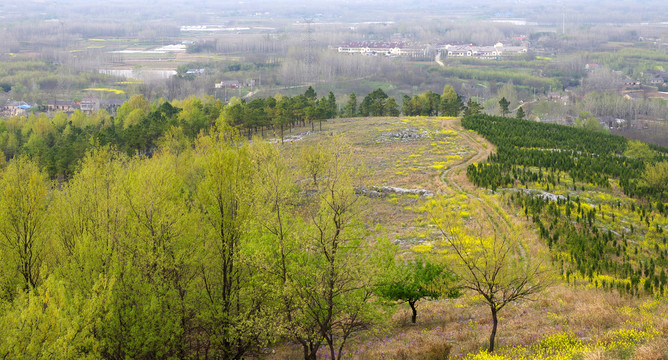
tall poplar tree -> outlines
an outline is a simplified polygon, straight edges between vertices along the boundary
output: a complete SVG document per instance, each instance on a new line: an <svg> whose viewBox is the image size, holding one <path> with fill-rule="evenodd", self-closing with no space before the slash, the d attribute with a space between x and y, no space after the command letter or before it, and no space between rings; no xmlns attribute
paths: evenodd
<svg viewBox="0 0 668 360"><path fill-rule="evenodd" d="M40 171L37 164L24 157L17 157L9 163L0 176L0 240L3 246L0 254L2 263L7 269L2 279L6 286L18 281L25 290L36 287L43 279L40 270L45 258L48 254L47 211L50 200L49 189L49 184L45 174Z"/></svg>
<svg viewBox="0 0 668 360"><path fill-rule="evenodd" d="M464 107L464 105L460 95L455 92L454 88L450 85L446 85L444 88L443 94L440 99L440 105L439 109L442 116L452 116L450 117L458 116L461 111Z"/></svg>

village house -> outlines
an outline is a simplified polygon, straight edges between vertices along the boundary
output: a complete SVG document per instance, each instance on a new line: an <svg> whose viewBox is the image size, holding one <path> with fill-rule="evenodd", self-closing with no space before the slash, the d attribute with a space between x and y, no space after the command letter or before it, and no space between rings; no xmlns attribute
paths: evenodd
<svg viewBox="0 0 668 360"><path fill-rule="evenodd" d="M480 47L476 47L472 52L472 56L477 58L486 59L497 59L501 54L501 53L496 47L488 46L482 46Z"/></svg>
<svg viewBox="0 0 668 360"><path fill-rule="evenodd" d="M197 75L204 74L206 70L204 68L201 68L197 69L188 69L186 72L187 75Z"/></svg>
<svg viewBox="0 0 668 360"><path fill-rule="evenodd" d="M477 46L470 44L446 44L440 47L446 52L447 56L456 57L472 57L482 59L497 59L502 56L520 55L528 52L528 47L524 46L514 46L506 45L501 42L497 42L494 46Z"/></svg>
<svg viewBox="0 0 668 360"><path fill-rule="evenodd" d="M567 94L563 94L559 92L548 92L546 99L549 101L561 103L565 105L567 105L570 99L569 95Z"/></svg>
<svg viewBox="0 0 668 360"><path fill-rule="evenodd" d="M30 108L34 107L22 101L13 101L9 100L7 103L0 108L0 115L9 117L10 116L16 116L25 115Z"/></svg>
<svg viewBox="0 0 668 360"><path fill-rule="evenodd" d="M416 47L412 47L405 43L401 42L347 42L340 45L337 49L338 53L359 54L365 55L404 56L417 57L426 56L427 50L423 48Z"/></svg>
<svg viewBox="0 0 668 360"><path fill-rule="evenodd" d="M510 55L514 55L523 54L528 52L528 47L526 46L514 46L509 44L505 44L502 42L497 42L494 46L495 49L501 54Z"/></svg>
<svg viewBox="0 0 668 360"><path fill-rule="evenodd" d="M658 86L662 86L666 83L666 79L662 76L659 74L652 76L649 81L650 86L651 85Z"/></svg>
<svg viewBox="0 0 668 360"><path fill-rule="evenodd" d="M599 65L595 63L590 63L585 65L585 70L590 72L595 70L598 69Z"/></svg>
<svg viewBox="0 0 668 360"><path fill-rule="evenodd" d="M116 116L117 109L127 100L121 99L103 99L101 100L100 101L100 108L104 109L112 115Z"/></svg>
<svg viewBox="0 0 668 360"><path fill-rule="evenodd" d="M216 83L215 86L216 89L225 88L232 89L236 89L240 87L241 87L241 83L239 81L235 80L224 80L219 83Z"/></svg>
<svg viewBox="0 0 668 360"><path fill-rule="evenodd" d="M470 45L465 46L451 45L447 45L446 44L445 49L447 52L447 56L458 57L463 57L467 56L469 57L473 55L473 50L472 50Z"/></svg>
<svg viewBox="0 0 668 360"><path fill-rule="evenodd" d="M59 112L72 113L76 110L79 109L79 105L73 101L69 100L52 100L47 103L47 111L52 112Z"/></svg>
<svg viewBox="0 0 668 360"><path fill-rule="evenodd" d="M99 110L100 108L100 101L98 98L88 97L87 98L83 98L79 104L80 110L85 113L87 114L91 114L91 113Z"/></svg>

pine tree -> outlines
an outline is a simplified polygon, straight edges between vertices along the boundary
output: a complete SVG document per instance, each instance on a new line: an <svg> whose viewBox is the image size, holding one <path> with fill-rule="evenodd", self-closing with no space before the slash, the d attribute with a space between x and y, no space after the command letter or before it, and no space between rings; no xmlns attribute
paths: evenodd
<svg viewBox="0 0 668 360"><path fill-rule="evenodd" d="M505 117L509 112L509 106L510 104L508 100L504 97L503 96L499 102L499 104L502 115L503 116Z"/></svg>
<svg viewBox="0 0 668 360"><path fill-rule="evenodd" d="M524 119L525 117L525 113L522 107L519 107L516 114L516 118L520 119Z"/></svg>

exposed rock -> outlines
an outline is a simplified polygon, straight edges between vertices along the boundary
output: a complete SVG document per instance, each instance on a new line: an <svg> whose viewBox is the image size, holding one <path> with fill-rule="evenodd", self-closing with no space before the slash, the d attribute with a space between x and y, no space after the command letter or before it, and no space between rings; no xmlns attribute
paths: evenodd
<svg viewBox="0 0 668 360"><path fill-rule="evenodd" d="M361 195L372 197L384 197L389 194L410 195L417 195L425 197L430 197L434 196L434 193L428 190L424 189L409 189L397 187L385 186L373 186L368 189L364 187L356 187L355 190L356 194Z"/></svg>
<svg viewBox="0 0 668 360"><path fill-rule="evenodd" d="M390 132L384 133L380 135L381 140L399 140L404 142L409 141L415 140L427 137L429 134L427 131L415 129L416 128L410 128L394 132Z"/></svg>
<svg viewBox="0 0 668 360"><path fill-rule="evenodd" d="M303 140L306 136L310 135L313 133L311 131L307 131L305 132L293 135L288 135L283 137L283 142L286 143L290 143ZM275 143L280 143L282 139L275 139L271 138L273 139L267 139L268 142Z"/></svg>
<svg viewBox="0 0 668 360"><path fill-rule="evenodd" d="M567 200L567 197L566 197L562 195L555 194L541 190L535 189L523 189L507 188L503 189L505 190L516 191L520 191L529 194L551 201L563 200Z"/></svg>

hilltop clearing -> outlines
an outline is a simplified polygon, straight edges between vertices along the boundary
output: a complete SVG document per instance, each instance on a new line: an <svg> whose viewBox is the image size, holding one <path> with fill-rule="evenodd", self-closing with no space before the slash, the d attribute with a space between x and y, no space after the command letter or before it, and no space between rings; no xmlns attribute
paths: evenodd
<svg viewBox="0 0 668 360"><path fill-rule="evenodd" d="M463 129L459 118L386 118L344 119L327 122L324 133L316 133L290 145L297 154L298 149L332 134L342 134L354 144L357 159L363 167L365 190L383 186L430 191L431 196L394 192L364 193L367 225L380 235L384 234L401 247L404 257L437 257L445 250L440 241L441 234L432 222L430 210L438 207L450 209L450 216L472 226L482 227L496 234L520 240L523 255L542 260L550 269L552 286L531 301L516 302L503 311L498 332L496 356L484 355L491 326L489 311L480 297L466 292L461 298L426 301L421 304L417 324L410 324L408 304L401 305L388 323L375 333L361 332L353 338L345 356L352 359L440 359L449 351L450 358L485 359L611 359L657 359L667 355L668 320L664 315L668 305L664 299L646 295L632 296L600 281L607 278L602 274L595 278L568 272L556 249L545 238L531 216L526 216L516 199L544 198L547 205L568 194L568 188L551 186L548 192L539 180L502 191L493 191L475 186L467 177L466 168L483 162L498 149L474 131ZM637 201L623 195L615 185L607 190L585 182L577 182L578 191L572 191L571 200L576 196L593 203L598 199L617 199L628 206ZM272 348L275 353L268 358L298 358L300 349L287 344ZM644 234L652 228L636 225L637 243L646 243ZM656 212L654 219L666 218Z"/></svg>

